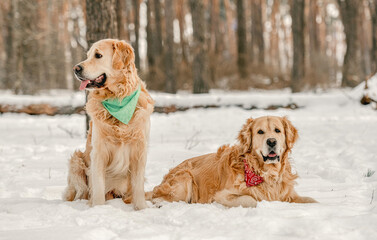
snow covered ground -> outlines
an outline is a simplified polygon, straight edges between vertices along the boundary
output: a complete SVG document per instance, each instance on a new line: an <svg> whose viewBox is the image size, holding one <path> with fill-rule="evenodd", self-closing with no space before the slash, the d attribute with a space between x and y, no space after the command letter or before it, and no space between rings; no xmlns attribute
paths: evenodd
<svg viewBox="0 0 377 240"><path fill-rule="evenodd" d="M278 109L273 111L257 110L245 110L234 107L226 107L215 109L196 109L168 114L152 114L151 138L147 165L145 190L150 190L160 182L169 169L187 158L215 151L221 144L233 144L241 126L247 118L268 115L288 116L299 130L300 139L293 150L292 158L299 175L297 190L301 195L314 197L320 204L293 204L278 202L260 202L256 208L226 208L218 204L163 203L162 208L154 208L150 203L150 208L135 212L131 205L126 205L119 199L108 201L105 206L88 207L87 201L63 202L60 197L66 185L67 161L75 148L83 149L85 145L84 117L80 115L64 116L32 116L21 114L0 114L0 239L242 239L377 239L377 172L377 121L377 112L369 106L360 106L358 96L362 90L357 90L344 92L337 91L319 95L309 94L292 95L286 92L273 92L249 93L250 98L257 99L255 105L263 105L268 101L282 103L291 99L301 99L296 102L304 107L297 110ZM188 105L190 96L181 95L175 96ZM215 97L221 98L223 93L211 93ZM236 94L247 98L247 93ZM155 93L156 98L164 95Z"/></svg>
<svg viewBox="0 0 377 240"><path fill-rule="evenodd" d="M247 91L234 91L212 90L207 94L193 94L183 91L178 94L173 94L157 92L151 92L156 107L167 107L173 105L184 108L189 108L199 106L239 106L245 108L267 108L271 106L286 106L290 104L296 104L300 107L322 104L332 101L340 102L338 99L344 100L344 96L358 102L366 91L371 98L377 98L377 74L370 82L369 90L364 90L364 84L361 84L351 91L343 91L335 90L319 93L308 92L291 94L289 89L279 90L269 90L271 91L251 89ZM83 91L51 90L43 92L36 96L28 95L15 95L10 91L0 90L0 104L18 106L20 107L32 104L47 104L58 107L65 106L71 106L76 107L85 105L85 94ZM319 99L318 94L321 96Z"/></svg>

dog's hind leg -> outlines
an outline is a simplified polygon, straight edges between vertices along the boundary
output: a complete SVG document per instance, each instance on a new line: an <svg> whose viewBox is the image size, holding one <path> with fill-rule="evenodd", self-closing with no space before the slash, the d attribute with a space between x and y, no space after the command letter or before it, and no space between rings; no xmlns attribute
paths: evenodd
<svg viewBox="0 0 377 240"><path fill-rule="evenodd" d="M216 193L213 200L216 202L228 207L236 207L240 206L245 207L256 207L257 205L257 201L253 198L250 196L246 195L242 195L240 194L235 190L224 189Z"/></svg>
<svg viewBox="0 0 377 240"><path fill-rule="evenodd" d="M192 175L189 171L185 170L181 170L173 173L169 173L165 176L164 180L160 185L155 187L153 190L152 198L154 203L157 203L163 200L171 202L176 201L184 201L188 203L197 202L197 198L193 199L193 193L194 183ZM148 193L147 197L150 198L151 193Z"/></svg>
<svg viewBox="0 0 377 240"><path fill-rule="evenodd" d="M84 153L80 151L76 151L71 157L69 162L68 185L65 190L63 194L63 200L70 201L81 199L89 199L89 188L88 183L89 183L88 179L90 160L90 153L92 149L91 143L92 139L92 121L90 121L89 129L87 136L86 149Z"/></svg>
<svg viewBox="0 0 377 240"><path fill-rule="evenodd" d="M319 202L314 199L310 197L306 197L300 196L295 192L293 192L292 194L291 192L291 196L287 199L288 202L301 203L317 203Z"/></svg>
<svg viewBox="0 0 377 240"><path fill-rule="evenodd" d="M63 199L67 201L71 201L79 199L88 199L89 188L88 187L87 173L88 169L85 163L84 155L81 151L76 151L72 156L69 162L68 185L63 195Z"/></svg>

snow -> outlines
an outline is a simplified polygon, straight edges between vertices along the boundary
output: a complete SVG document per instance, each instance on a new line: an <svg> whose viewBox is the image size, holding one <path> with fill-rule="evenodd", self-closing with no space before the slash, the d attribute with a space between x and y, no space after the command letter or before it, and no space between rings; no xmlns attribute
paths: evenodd
<svg viewBox="0 0 377 240"><path fill-rule="evenodd" d="M26 105L35 104L49 104L53 106L74 106L72 107L83 106L85 103L85 95L84 91L76 92L71 91L67 90L53 90L42 92L37 95L16 95L11 92L13 91L5 90L0 90L0 104L9 105L15 105L21 107Z"/></svg>
<svg viewBox="0 0 377 240"><path fill-rule="evenodd" d="M291 95L288 91L265 92L257 91L227 93L216 91L198 97L183 93L176 96L158 93L153 94L159 104L177 103L181 105L221 103L223 107L234 103L255 105L262 108L266 105L294 102L303 107L295 110L284 109L272 110L247 110L235 107L224 107L213 109L196 109L168 114L154 113L151 118L151 135L146 172L145 190L150 190L159 183L168 170L188 158L215 151L221 144L233 144L240 128L247 118L268 115L288 116L299 131L300 138L293 150L292 157L295 168L300 176L296 189L301 195L315 198L320 204L294 204L279 202L259 202L257 208L227 208L216 203L208 204L163 203L162 208L156 208L150 203L148 209L136 211L118 199L108 201L105 206L88 207L87 201L63 202L60 197L66 185L68 159L75 149L85 149L84 115L32 116L24 114L0 114L0 239L242 239L377 239L377 173L372 174L377 168L377 112L370 107L360 105L357 89L341 91L332 91L320 94L308 93ZM76 97L61 93L51 99L67 104L75 102ZM8 95L0 97L0 104L5 99L21 99L19 104L26 100ZM48 96L37 96L34 101L50 100Z"/></svg>
<svg viewBox="0 0 377 240"><path fill-rule="evenodd" d="M365 89L365 83L363 82L356 87L352 90L352 95L359 98L360 99L366 94L371 98L375 100L377 100L377 74L376 74L369 79L368 80L368 89Z"/></svg>
<svg viewBox="0 0 377 240"><path fill-rule="evenodd" d="M272 91L258 90L252 89L248 91L233 91L213 90L207 94L195 94L184 92L177 94L173 94L157 92L151 92L156 107L168 107L174 105L178 107L188 108L200 106L240 106L244 108L267 108L271 106L286 106L293 103L299 106L320 105L335 101L339 104L346 104L349 98L359 101L362 96L363 90L358 90L359 87L353 91L345 92L337 90L319 93L309 92L291 94L289 89ZM32 104L48 104L52 106L71 106L75 107L85 105L85 95L83 91L55 90L50 90L34 96L30 95L15 95L10 91L0 91L0 104L9 105L15 105L20 107ZM377 87L375 92L377 93Z"/></svg>

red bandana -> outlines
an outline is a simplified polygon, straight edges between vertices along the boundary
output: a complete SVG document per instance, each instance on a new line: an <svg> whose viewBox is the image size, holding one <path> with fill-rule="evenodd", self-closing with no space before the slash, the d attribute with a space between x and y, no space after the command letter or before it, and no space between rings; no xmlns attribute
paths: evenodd
<svg viewBox="0 0 377 240"><path fill-rule="evenodd" d="M244 159L245 175L245 180L247 187L250 187L258 185L264 182L263 177L260 176L255 174L252 167L250 170L250 166L247 164L246 159Z"/></svg>

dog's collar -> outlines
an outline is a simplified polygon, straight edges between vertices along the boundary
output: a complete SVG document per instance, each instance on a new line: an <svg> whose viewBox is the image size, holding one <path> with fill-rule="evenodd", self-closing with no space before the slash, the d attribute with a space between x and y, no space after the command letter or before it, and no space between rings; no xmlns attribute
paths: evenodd
<svg viewBox="0 0 377 240"><path fill-rule="evenodd" d="M128 96L127 96L121 100L119 99L109 99L102 101L102 104L109 113L114 117L120 121L125 124L128 124L132 117L136 108L141 89L140 84L139 87L133 92Z"/></svg>
<svg viewBox="0 0 377 240"><path fill-rule="evenodd" d="M246 161L246 159L242 160L244 161L245 177L245 181L248 188L249 187L256 186L264 182L263 177L260 176L255 173L254 174L253 168L250 168L250 167Z"/></svg>

